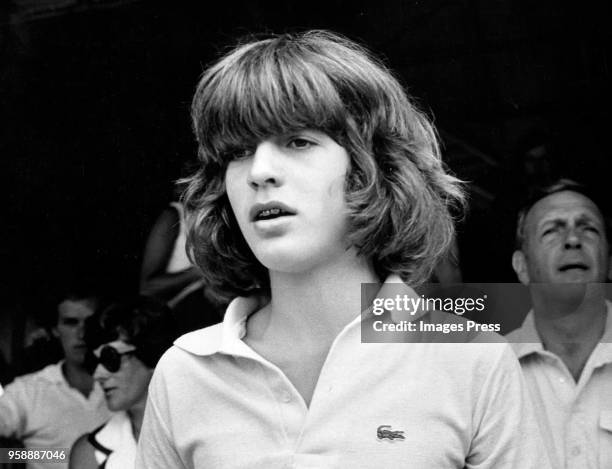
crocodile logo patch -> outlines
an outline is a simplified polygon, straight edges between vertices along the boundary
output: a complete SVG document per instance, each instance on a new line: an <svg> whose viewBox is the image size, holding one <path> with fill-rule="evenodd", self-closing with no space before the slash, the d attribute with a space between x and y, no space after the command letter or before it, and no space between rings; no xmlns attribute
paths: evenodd
<svg viewBox="0 0 612 469"><path fill-rule="evenodd" d="M392 430L390 425L380 425L377 429L377 436L379 440L387 439L392 441L396 439L404 440L405 439L404 435L404 431L398 430Z"/></svg>

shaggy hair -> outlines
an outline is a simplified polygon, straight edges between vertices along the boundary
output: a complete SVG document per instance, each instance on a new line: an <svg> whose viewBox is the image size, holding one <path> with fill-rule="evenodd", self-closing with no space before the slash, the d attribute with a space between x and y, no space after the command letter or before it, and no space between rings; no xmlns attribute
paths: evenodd
<svg viewBox="0 0 612 469"><path fill-rule="evenodd" d="M345 149L351 158L345 184L349 229L348 242L360 255L372 262L378 276L383 279L390 274L397 274L406 282L417 285L428 278L437 261L446 251L454 235L454 220L450 210L463 209L465 201L460 181L445 172L434 128L423 113L419 111L392 73L365 49L346 38L324 31L311 31L295 35L283 35L244 43L236 47L205 71L197 87L192 105L192 118L201 166L194 174L182 181L187 185L183 197L187 215L189 253L212 287L229 298L269 287L268 271L255 257L242 236L228 199L224 181L227 165L234 157L272 136L308 129L323 131Z"/></svg>

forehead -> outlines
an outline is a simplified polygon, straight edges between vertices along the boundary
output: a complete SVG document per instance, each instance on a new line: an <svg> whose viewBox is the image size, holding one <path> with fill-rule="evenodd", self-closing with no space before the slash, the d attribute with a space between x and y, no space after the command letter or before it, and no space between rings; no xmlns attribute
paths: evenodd
<svg viewBox="0 0 612 469"><path fill-rule="evenodd" d="M193 101L193 117L200 145L204 148L206 156L217 163L224 164L224 156L236 147L255 144L272 136L307 129L318 129L331 136L341 135L348 129L347 118L368 115L375 95L372 84L377 70L363 55L331 41L317 42L307 45L296 42L264 41L238 49L207 71L200 82ZM358 64L368 79L361 79L351 68Z"/></svg>
<svg viewBox="0 0 612 469"><path fill-rule="evenodd" d="M79 319L83 319L91 316L94 312L93 308L90 302L86 300L63 300L58 306L58 319L75 318Z"/></svg>
<svg viewBox="0 0 612 469"><path fill-rule="evenodd" d="M593 201L584 195L573 191L562 191L543 198L534 204L527 214L526 223L528 227L536 228L548 222L557 221L570 221L582 218L599 223L603 225L603 217L600 211Z"/></svg>
<svg viewBox="0 0 612 469"><path fill-rule="evenodd" d="M99 356L101 351L104 347L109 346L113 348L121 354L134 350L135 347L123 339L119 338L110 342L105 343L99 346L94 352L95 354Z"/></svg>

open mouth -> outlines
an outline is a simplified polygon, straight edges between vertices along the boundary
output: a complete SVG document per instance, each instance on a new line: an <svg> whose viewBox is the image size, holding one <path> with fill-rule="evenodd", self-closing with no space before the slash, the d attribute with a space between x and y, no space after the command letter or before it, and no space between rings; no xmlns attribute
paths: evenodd
<svg viewBox="0 0 612 469"><path fill-rule="evenodd" d="M574 270L587 271L589 268L586 264L582 263L569 263L561 266L558 270L561 272L566 272L572 270Z"/></svg>
<svg viewBox="0 0 612 469"><path fill-rule="evenodd" d="M277 208L271 209L265 209L258 213L255 217L255 221L275 219L276 218L289 215L293 215L293 214L281 209Z"/></svg>
<svg viewBox="0 0 612 469"><path fill-rule="evenodd" d="M255 222L259 221L272 220L282 217L291 216L295 215L295 211L294 211L282 203L274 202L273 203L261 204L256 204L250 211L250 219Z"/></svg>

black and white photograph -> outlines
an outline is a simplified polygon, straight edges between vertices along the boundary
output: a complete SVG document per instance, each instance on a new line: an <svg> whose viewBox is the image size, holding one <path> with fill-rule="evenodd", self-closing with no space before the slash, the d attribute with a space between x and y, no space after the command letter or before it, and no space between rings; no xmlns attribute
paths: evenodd
<svg viewBox="0 0 612 469"><path fill-rule="evenodd" d="M608 191L612 168L610 155L612 36L609 9L600 2L566 3L522 0L242 1L174 5L156 0L6 0L0 6L0 149L6 191L0 318L0 469L549 469L612 469L612 203Z"/></svg>

